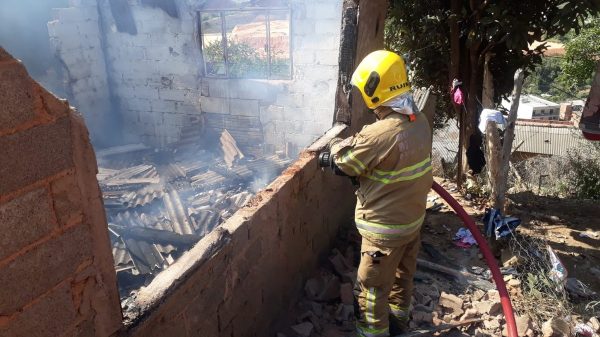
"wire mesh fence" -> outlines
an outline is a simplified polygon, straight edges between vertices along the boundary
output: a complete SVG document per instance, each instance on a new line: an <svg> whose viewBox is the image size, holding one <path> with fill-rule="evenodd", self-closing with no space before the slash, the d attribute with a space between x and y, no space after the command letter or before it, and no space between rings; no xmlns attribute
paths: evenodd
<svg viewBox="0 0 600 337"><path fill-rule="evenodd" d="M515 309L519 315L529 315L532 319L534 326L541 327L543 323L554 317L567 317L571 315L573 309L564 285L566 274L561 274L560 266L562 265L554 253L545 241L541 239L517 234L513 234L508 240L508 244L513 255L511 264L516 279L520 281L520 288L521 294L513 294L513 302Z"/></svg>
<svg viewBox="0 0 600 337"><path fill-rule="evenodd" d="M432 151L433 175L446 178L455 178L457 167L457 157L459 145L459 129L455 120L449 120L444 128L434 130L433 136Z"/></svg>

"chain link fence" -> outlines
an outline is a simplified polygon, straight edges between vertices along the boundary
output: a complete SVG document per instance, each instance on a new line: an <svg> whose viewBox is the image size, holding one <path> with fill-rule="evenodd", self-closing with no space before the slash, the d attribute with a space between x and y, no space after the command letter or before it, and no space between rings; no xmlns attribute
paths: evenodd
<svg viewBox="0 0 600 337"><path fill-rule="evenodd" d="M573 127L564 128L557 128L544 125L522 125L518 124L516 132L509 172L509 192L529 191L539 195L562 197L572 197L577 195L569 179L573 174L573 161L568 159L570 154L577 153L583 158L587 158L600 155L600 151L588 142L584 141L579 130ZM455 179L457 168L457 162L459 130L456 120L449 120L443 128L434 130L432 149L433 169L433 175L445 178ZM485 167L483 172L473 179L478 184L485 184L487 180ZM485 186L480 187L485 190Z"/></svg>

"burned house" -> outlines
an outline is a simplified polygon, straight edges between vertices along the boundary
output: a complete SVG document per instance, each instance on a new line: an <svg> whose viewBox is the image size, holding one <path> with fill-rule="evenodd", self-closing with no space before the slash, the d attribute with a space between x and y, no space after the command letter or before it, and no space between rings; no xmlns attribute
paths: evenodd
<svg viewBox="0 0 600 337"><path fill-rule="evenodd" d="M274 334L277 318L301 295L303 281L314 269L321 254L328 249L341 224L351 219L354 200L351 184L318 169L316 153L331 137L350 135L372 118L360 104L347 104L354 94L344 93L351 61L383 46L383 23L387 7L384 1L250 1L223 1L71 0L67 6L53 10L47 28L59 68L44 88L29 77L24 65L0 48L0 171L0 227L3 233L0 257L0 336L242 336ZM340 53L343 22L354 24L345 39L350 48ZM47 91L56 83L69 101L58 99ZM241 67L233 52L244 52L250 68ZM141 288L121 306L120 300L141 284ZM339 119L340 99L347 115ZM360 24L355 26L360 6Z"/></svg>
<svg viewBox="0 0 600 337"><path fill-rule="evenodd" d="M63 68L62 74L72 101L83 113L92 130L94 143L114 145L114 138L120 138L124 144L132 139L158 148L180 141L184 126L197 121L208 132L219 134L225 129L234 137L243 152L258 151L268 154L286 150L294 156L331 126L338 73L338 55L342 6L340 1L323 2L300 0L243 1L171 0L165 1L129 0L91 1L73 1L71 7L55 9L48 27L51 42ZM112 132L107 132L106 124L111 126Z"/></svg>
<svg viewBox="0 0 600 337"><path fill-rule="evenodd" d="M48 28L50 42L59 65L63 88L70 100L83 114L90 128L100 167L98 178L104 197L116 268L123 296L129 291L147 283L158 273L173 263L181 254L246 203L252 195L278 175L299 151L323 134L332 125L334 99L338 78L338 56L342 2L288 1L166 1L88 0L71 2L69 7L53 9Z"/></svg>

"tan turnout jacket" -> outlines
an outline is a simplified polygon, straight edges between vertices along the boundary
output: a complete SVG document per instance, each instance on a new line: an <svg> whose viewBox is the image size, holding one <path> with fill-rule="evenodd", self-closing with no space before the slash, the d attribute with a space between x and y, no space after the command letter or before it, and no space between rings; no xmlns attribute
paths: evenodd
<svg viewBox="0 0 600 337"><path fill-rule="evenodd" d="M421 227L425 214L427 194L432 185L431 160L431 130L425 115L418 112L412 122L408 116L393 112L381 120L366 126L354 136L334 143L331 148L335 163L347 175L357 177L360 185L356 193L357 199L355 221L361 235L371 241L389 247L393 247L407 243L403 239L411 236Z"/></svg>

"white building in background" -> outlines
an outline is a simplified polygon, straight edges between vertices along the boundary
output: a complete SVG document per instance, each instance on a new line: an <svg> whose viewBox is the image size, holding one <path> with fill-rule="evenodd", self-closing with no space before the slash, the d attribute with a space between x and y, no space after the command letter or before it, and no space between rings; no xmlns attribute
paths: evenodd
<svg viewBox="0 0 600 337"><path fill-rule="evenodd" d="M533 95L521 95L517 118L522 119L554 120L559 120L560 112L560 104L549 101ZM511 100L503 100L502 103L503 107L510 110Z"/></svg>

